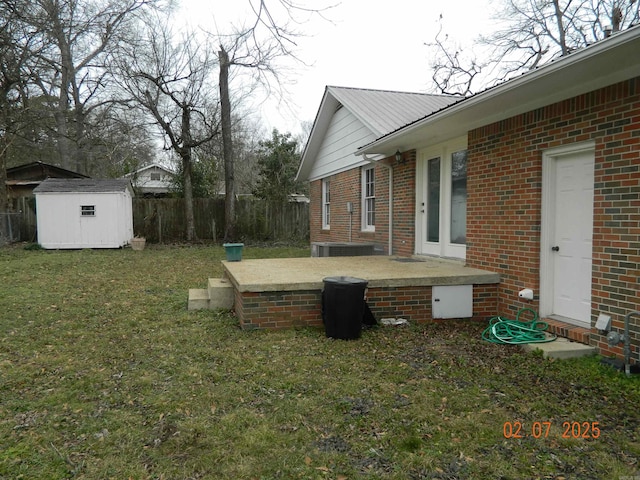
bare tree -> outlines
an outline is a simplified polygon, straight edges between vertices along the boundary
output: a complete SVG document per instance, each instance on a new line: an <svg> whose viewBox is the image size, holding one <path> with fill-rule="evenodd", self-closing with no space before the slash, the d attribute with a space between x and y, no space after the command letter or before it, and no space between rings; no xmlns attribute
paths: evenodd
<svg viewBox="0 0 640 480"><path fill-rule="evenodd" d="M494 17L497 27L493 34L478 37L476 44L481 53L461 48L443 33L442 22L434 41L428 44L433 54L431 64L433 70L432 81L440 92L468 95L483 87L487 87L523 72L601 40L618 31L635 24L640 20L639 2L635 0L502 0Z"/></svg>
<svg viewBox="0 0 640 480"><path fill-rule="evenodd" d="M233 172L236 195L249 194L253 191L256 182L257 160L256 152L264 134L261 128L258 118L254 118L248 110L236 102L231 104L232 116L232 139L234 158ZM197 162L210 163L210 165L202 165L204 171L211 172L206 181L212 181L207 186L210 195L215 195L224 192L224 160L221 134L210 142L202 145L196 149Z"/></svg>
<svg viewBox="0 0 640 480"><path fill-rule="evenodd" d="M4 1L0 5L0 212L5 212L8 208L8 199L6 185L6 171L8 164L8 154L10 146L26 123L23 113L27 97L28 70L27 65L28 60L39 51L38 40L39 32L27 28L20 22L20 18L27 6L19 3L7 5ZM4 224L0 222L0 230Z"/></svg>
<svg viewBox="0 0 640 480"><path fill-rule="evenodd" d="M173 150L180 159L185 202L186 238L189 242L195 239L195 228L193 207L192 164L194 157L194 149L212 140L218 133L217 116L214 112L217 100L211 78L215 65L215 59L210 56L210 48L192 34L187 34L177 41L168 25L155 18L147 22L140 37L125 50L118 62L123 84L138 106L142 107L151 117L160 130L165 141L165 148Z"/></svg>
<svg viewBox="0 0 640 480"><path fill-rule="evenodd" d="M219 76L219 83L221 107L221 121L225 175L225 226L224 241L233 241L236 236L234 150L232 133L232 124L229 81L232 67L239 67L248 71L253 83L258 85L270 95L279 95L282 99L284 91L280 78L277 60L285 57L299 60L295 53L296 42L301 34L291 25L299 23L298 14L322 14L328 7L317 9L309 8L291 0L248 0L254 14L253 24L237 29L235 33L226 36L216 35L219 40L218 58L220 71ZM277 20L278 17L284 19L283 23Z"/></svg>
<svg viewBox="0 0 640 480"><path fill-rule="evenodd" d="M63 166L85 172L89 169L86 163L87 129L92 110L112 100L104 95L108 82L109 71L105 67L106 58L110 55L126 29L127 23L138 11L156 5L160 0L32 0L26 8L18 9L21 2L2 0L3 7L16 12L18 19L25 27L40 32L42 45L38 52L29 58L31 84L40 90L41 94L55 105L54 112L59 157Z"/></svg>

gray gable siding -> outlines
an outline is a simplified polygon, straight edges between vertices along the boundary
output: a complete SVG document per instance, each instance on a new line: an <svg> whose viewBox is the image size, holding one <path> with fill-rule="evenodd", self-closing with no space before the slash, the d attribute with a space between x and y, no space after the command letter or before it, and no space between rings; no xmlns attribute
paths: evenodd
<svg viewBox="0 0 640 480"><path fill-rule="evenodd" d="M358 147L374 140L377 136L372 132L346 108L341 108L334 114L320 147L310 175L311 180L319 179L354 167L365 162L362 157L356 157L354 153Z"/></svg>
<svg viewBox="0 0 640 480"><path fill-rule="evenodd" d="M426 112L436 112L462 99L463 97L444 95L433 95L418 93L386 91L339 87L327 87L339 101L348 106L353 113L364 122L367 127L375 133L377 137L396 130L424 116Z"/></svg>

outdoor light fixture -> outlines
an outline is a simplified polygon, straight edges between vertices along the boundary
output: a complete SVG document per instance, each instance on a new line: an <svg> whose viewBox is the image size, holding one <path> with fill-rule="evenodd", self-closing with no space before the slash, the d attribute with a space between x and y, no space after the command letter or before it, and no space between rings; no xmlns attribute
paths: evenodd
<svg viewBox="0 0 640 480"><path fill-rule="evenodd" d="M398 149L395 154L395 156L396 162L400 163L404 163L403 159L402 154L399 149Z"/></svg>

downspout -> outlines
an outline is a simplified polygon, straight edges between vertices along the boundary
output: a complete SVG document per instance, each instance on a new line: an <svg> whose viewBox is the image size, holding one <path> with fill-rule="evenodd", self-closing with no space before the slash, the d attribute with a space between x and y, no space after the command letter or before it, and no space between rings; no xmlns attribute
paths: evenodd
<svg viewBox="0 0 640 480"><path fill-rule="evenodd" d="M389 256L393 255L393 248L392 244L393 232L393 168L391 165L387 165L383 163L380 163L376 160L367 157L367 154L362 154L364 159L369 162L373 164L378 164L388 169L389 175L389 190L388 195L389 199L388 204L389 215L388 228L388 254Z"/></svg>

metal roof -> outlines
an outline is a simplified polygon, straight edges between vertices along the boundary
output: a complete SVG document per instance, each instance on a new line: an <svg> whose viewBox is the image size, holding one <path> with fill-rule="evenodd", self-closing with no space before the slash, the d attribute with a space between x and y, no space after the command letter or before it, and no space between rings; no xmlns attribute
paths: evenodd
<svg viewBox="0 0 640 480"><path fill-rule="evenodd" d="M381 136L374 141L359 148L357 154L369 154L390 155L398 149L417 148L437 143L465 134L474 129L599 89L640 75L640 63L638 55L640 48L640 24L568 55L557 59L528 72L452 104L436 112L424 112L423 116L412 123Z"/></svg>
<svg viewBox="0 0 640 480"><path fill-rule="evenodd" d="M345 108L369 129L375 137L382 137L412 123L430 113L438 111L463 99L456 96L368 89L331 86L327 86L324 93L311 133L304 150L297 175L298 179L307 179L335 112L340 108ZM354 156L353 162L361 161Z"/></svg>
<svg viewBox="0 0 640 480"><path fill-rule="evenodd" d="M328 86L327 91L333 95L342 105L346 107L374 133L381 136L396 130L423 117L428 113L437 111L461 99L462 97L447 95L437 95L420 93Z"/></svg>
<svg viewBox="0 0 640 480"><path fill-rule="evenodd" d="M49 178L42 182L39 186L34 189L34 193L110 193L123 192L132 187L129 179L65 179Z"/></svg>

